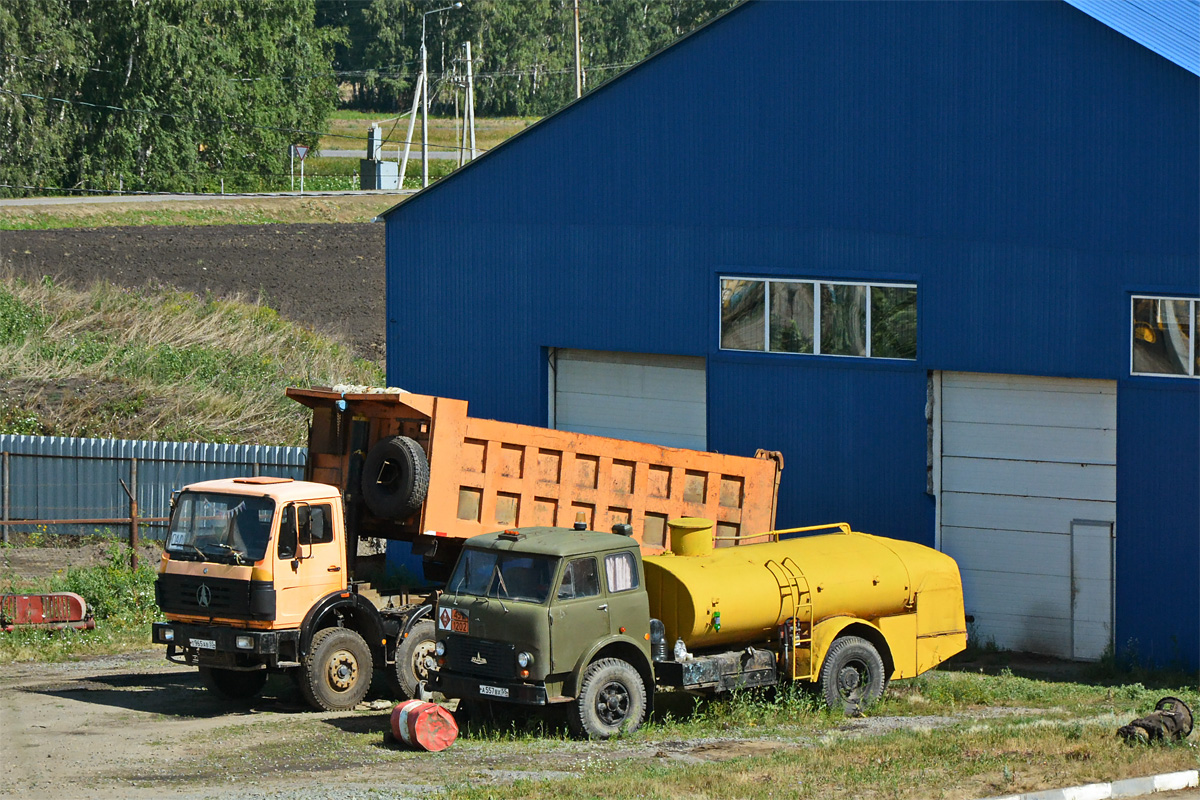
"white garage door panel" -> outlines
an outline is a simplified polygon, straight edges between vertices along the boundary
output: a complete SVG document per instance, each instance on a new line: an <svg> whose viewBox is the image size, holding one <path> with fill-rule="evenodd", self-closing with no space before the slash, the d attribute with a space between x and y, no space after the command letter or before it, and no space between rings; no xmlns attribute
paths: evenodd
<svg viewBox="0 0 1200 800"><path fill-rule="evenodd" d="M1103 464L1115 464L1116 440L1115 430L1097 431L1093 429L958 422L943 421L942 430L943 455L1025 460Z"/></svg>
<svg viewBox="0 0 1200 800"><path fill-rule="evenodd" d="M552 412L550 424L560 429L669 446L705 450L707 445L706 372L704 358L563 349L556 351L552 376Z"/></svg>
<svg viewBox="0 0 1200 800"><path fill-rule="evenodd" d="M1102 501L1115 496L1116 467L1108 465L1069 464L1025 461L949 457L943 459L943 490L949 492L967 492L987 494L1091 500Z"/></svg>
<svg viewBox="0 0 1200 800"><path fill-rule="evenodd" d="M1000 648L1027 652L1044 653L1066 652L1069 647L1071 633L1069 621L1060 619L1046 620L992 612L974 612L975 622L973 629L978 643L992 642Z"/></svg>
<svg viewBox="0 0 1200 800"><path fill-rule="evenodd" d="M1070 602L1069 581L1024 573L1009 573L970 569L963 569L964 598L968 614L978 611L1001 611L1022 616L1070 620ZM1003 605L997 606L989 601L998 595L1006 598Z"/></svg>
<svg viewBox="0 0 1200 800"><path fill-rule="evenodd" d="M557 408L559 419L582 419L585 415L591 427L600 429L633 431L642 430L647 415L641 412L641 402L634 398L619 398L559 392ZM704 406L673 400L658 400L654 416L655 430L664 432L692 436L695 430L704 426Z"/></svg>
<svg viewBox="0 0 1200 800"><path fill-rule="evenodd" d="M1110 408L1115 408L1115 390L1112 394L1096 392L1083 393L1075 392L1060 393L1040 386L1035 389L1018 390L1003 388L996 389L970 388L953 391L945 401L943 421L997 424L1035 425L1041 427L1092 427L1092 421L1106 414ZM1064 397L1063 402L1047 405L1046 396Z"/></svg>
<svg viewBox="0 0 1200 800"><path fill-rule="evenodd" d="M991 569L1018 573L1022 572L1063 577L1070 577L1071 552L1069 535L1049 536L1041 533L942 527L942 550L960 564L987 565Z"/></svg>
<svg viewBox="0 0 1200 800"><path fill-rule="evenodd" d="M940 546L960 563L968 612L976 617L976 634L1005 647L1076 658L1098 658L1111 631L1111 549L1105 546L1115 515L1116 479L1116 382L967 373L941 373L938 419L939 460L938 509Z"/></svg>
<svg viewBox="0 0 1200 800"><path fill-rule="evenodd" d="M561 386L591 385L600 394L670 400L677 400L688 395L681 393L697 389L695 369L680 369L675 367L635 365L558 359L558 379ZM697 400L702 406L704 398L702 394Z"/></svg>
<svg viewBox="0 0 1200 800"><path fill-rule="evenodd" d="M947 527L958 528L999 529L1065 534L1070 534L1070 520L1075 519L1091 519L1106 520L1115 519L1115 503L1041 498L1027 498L1002 495L951 493L941 495L941 515L943 535Z"/></svg>

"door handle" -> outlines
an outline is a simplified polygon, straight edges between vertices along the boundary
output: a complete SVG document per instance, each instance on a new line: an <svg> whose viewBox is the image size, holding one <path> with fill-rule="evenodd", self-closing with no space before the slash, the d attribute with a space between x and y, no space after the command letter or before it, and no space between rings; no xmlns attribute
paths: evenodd
<svg viewBox="0 0 1200 800"><path fill-rule="evenodd" d="M337 572L341 570L341 566L329 566L327 569L328 572Z"/></svg>
<svg viewBox="0 0 1200 800"><path fill-rule="evenodd" d="M608 609L608 605L609 604L605 603L598 606L596 610L606 610Z"/></svg>

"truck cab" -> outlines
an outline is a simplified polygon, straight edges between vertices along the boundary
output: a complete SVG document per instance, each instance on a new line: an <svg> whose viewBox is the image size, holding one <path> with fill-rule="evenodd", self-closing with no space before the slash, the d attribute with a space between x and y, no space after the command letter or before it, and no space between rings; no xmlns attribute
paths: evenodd
<svg viewBox="0 0 1200 800"><path fill-rule="evenodd" d="M354 707L369 688L373 664L387 662L389 638L394 643L401 626L381 613L348 582L346 541L341 498L332 486L283 478L253 477L202 482L187 487L176 499L155 586L156 600L168 622L153 624L153 642L166 645L169 660L198 667L205 685L231 700L250 698L262 688L269 671L299 670L299 689L314 706L334 710Z"/></svg>
<svg viewBox="0 0 1200 800"><path fill-rule="evenodd" d="M654 683L650 648L650 612L638 542L626 536L546 527L509 530L476 537L466 544L436 609L438 669L434 674L432 687L475 705L496 701L538 706L575 702L582 694L590 698L584 713L567 715L576 735L609 736L628 724L635 728L647 712Z"/></svg>

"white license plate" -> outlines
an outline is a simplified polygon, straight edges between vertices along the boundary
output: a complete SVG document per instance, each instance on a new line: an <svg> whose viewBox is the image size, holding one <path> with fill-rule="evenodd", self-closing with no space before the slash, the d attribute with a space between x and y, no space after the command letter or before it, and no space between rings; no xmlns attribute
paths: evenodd
<svg viewBox="0 0 1200 800"><path fill-rule="evenodd" d="M507 688L490 686L486 685L481 685L479 688L479 693L486 696L505 697L505 698L509 697L509 689Z"/></svg>
<svg viewBox="0 0 1200 800"><path fill-rule="evenodd" d="M215 640L197 639L190 639L190 646L199 649L203 649L216 650L216 644Z"/></svg>

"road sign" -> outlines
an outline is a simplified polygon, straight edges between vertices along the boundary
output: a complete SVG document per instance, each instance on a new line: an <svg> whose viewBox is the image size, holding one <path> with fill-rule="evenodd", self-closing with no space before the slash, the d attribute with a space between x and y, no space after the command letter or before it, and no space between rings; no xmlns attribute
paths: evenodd
<svg viewBox="0 0 1200 800"><path fill-rule="evenodd" d="M294 150L297 157L302 161L304 160L306 155L310 148L308 146L298 145L293 145Z"/></svg>

